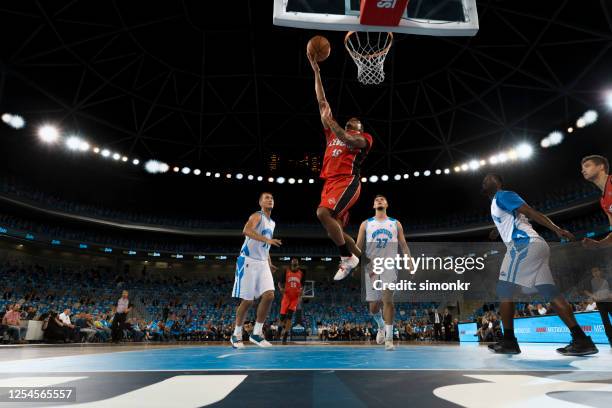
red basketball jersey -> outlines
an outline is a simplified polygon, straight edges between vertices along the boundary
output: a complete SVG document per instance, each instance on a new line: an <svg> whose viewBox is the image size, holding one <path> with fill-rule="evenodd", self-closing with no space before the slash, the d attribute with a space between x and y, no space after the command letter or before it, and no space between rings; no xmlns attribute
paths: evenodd
<svg viewBox="0 0 612 408"><path fill-rule="evenodd" d="M285 272L285 296L298 296L302 289L302 285L301 281L303 277L303 272L299 269L293 271L288 267Z"/></svg>
<svg viewBox="0 0 612 408"><path fill-rule="evenodd" d="M607 180L602 197L601 196L600 203L602 208L607 214L612 215L612 175L610 175Z"/></svg>
<svg viewBox="0 0 612 408"><path fill-rule="evenodd" d="M360 175L360 167L363 161L371 149L373 139L370 134L363 132L362 135L365 139L367 143L366 147L362 149L356 148L351 148L339 139L336 136L329 128L324 129L326 140L326 148L324 156L323 164L320 176L323 179L340 176Z"/></svg>

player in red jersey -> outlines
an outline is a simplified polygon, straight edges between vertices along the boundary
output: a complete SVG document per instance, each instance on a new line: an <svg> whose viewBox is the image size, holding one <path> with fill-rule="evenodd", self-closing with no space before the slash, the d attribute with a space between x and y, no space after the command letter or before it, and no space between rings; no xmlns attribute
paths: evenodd
<svg viewBox="0 0 612 408"><path fill-rule="evenodd" d="M299 262L297 258L292 257L290 267L286 268L278 283L278 287L282 294L280 315L282 331L281 335L283 344L286 344L288 335L291 328L293 314L294 314L301 299L303 292L305 273L299 266Z"/></svg>
<svg viewBox="0 0 612 408"><path fill-rule="evenodd" d="M362 163L372 146L372 136L363 131L363 127L358 118L350 118L343 129L332 116L331 109L326 99L318 64L312 55L308 55L315 76L315 89L326 139L326 148L320 177L325 181L322 191L321 200L317 209L317 216L332 240L339 249L341 259L339 268L333 280L343 280L358 264L361 253L350 236L342 231L348 222L348 211L357 201L361 190L360 169Z"/></svg>
<svg viewBox="0 0 612 408"><path fill-rule="evenodd" d="M583 177L594 184L602 191L602 195L600 199L600 204L607 217L612 228L612 175L609 174L609 161L605 157L598 155L591 155L583 158L581 162ZM612 315L612 301L607 281L601 277L601 271L594 272L594 278L591 282L594 296L610 346L612 347L612 324L610 320L610 315ZM599 241L588 238L584 238L583 245L588 248L592 248L607 247L612 245L612 232Z"/></svg>

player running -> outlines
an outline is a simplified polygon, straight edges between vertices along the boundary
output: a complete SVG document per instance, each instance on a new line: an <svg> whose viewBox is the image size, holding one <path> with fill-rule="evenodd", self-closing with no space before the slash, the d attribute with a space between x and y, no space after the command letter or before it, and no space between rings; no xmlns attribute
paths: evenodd
<svg viewBox="0 0 612 408"><path fill-rule="evenodd" d="M263 325L269 313L270 307L274 299L275 288L271 269L276 269L272 264L269 252L271 246L279 247L282 243L280 239L272 239L275 226L275 222L270 218L274 203L274 199L271 193L265 192L260 195L259 202L261 209L250 216L243 230L245 240L237 260L235 278L232 295L233 297L242 299L236 311L236 319L234 332L230 339L233 348L245 348L242 339L242 327L247 313L256 298L261 298L257 311L255 325L249 341L261 347L270 347L271 345L263 336Z"/></svg>
<svg viewBox="0 0 612 408"><path fill-rule="evenodd" d="M612 227L612 175L609 174L609 162L607 158L599 155L591 155L582 159L581 163L582 167L582 173L584 178L594 184L602 191L602 195L600 199L600 204L609 221L610 226ZM600 314L610 346L612 347L612 325L610 321L610 315L612 315L612 301L608 300L610 295L608 289L608 294L604 295L606 292L607 281L601 277L601 271L599 270L593 273L595 274L593 282L598 282L599 290L595 293L598 293L597 308ZM612 232L599 241L588 238L583 238L583 245L588 248L598 248L612 246Z"/></svg>
<svg viewBox="0 0 612 408"><path fill-rule="evenodd" d="M286 344L291 328L293 315L297 309L302 297L305 277L305 272L301 269L297 258L292 257L290 267L286 268L278 283L278 287L282 294L280 317L282 330L281 334L282 344Z"/></svg>
<svg viewBox="0 0 612 408"><path fill-rule="evenodd" d="M394 291L375 289L375 281L381 281L385 283L397 283L398 274L395 268L389 269L385 268L381 274L376 274L373 269L373 260L377 258L395 258L398 253L409 255L409 250L404 235L403 228L400 222L387 216L388 203L386 198L381 195L377 195L374 200L373 207L375 211L375 216L361 223L357 241L358 248L365 252L368 263L364 269L365 276L363 281L366 286L366 300L369 304L369 310L378 327L376 340L378 344L385 344L385 350L394 350L393 337L394 306L393 299ZM381 303L383 307L381 315Z"/></svg>
<svg viewBox="0 0 612 408"><path fill-rule="evenodd" d="M571 306L559 291L554 282L549 265L550 249L547 243L533 228L528 219L532 220L554 232L560 238L575 240L573 234L555 225L548 217L532 208L515 192L502 190L503 182L501 176L489 173L483 180L482 188L491 200L491 215L503 242L507 245L507 252L502 263L497 288L504 333L501 341L488 347L492 352L503 354L519 354L521 351L514 333L514 315L515 311L513 296L520 293L523 288L535 288L544 297L552 299L551 305L571 332L572 340L568 346L556 350L561 354L572 356L583 356L597 353L598 349L577 323Z"/></svg>
<svg viewBox="0 0 612 408"><path fill-rule="evenodd" d="M330 106L326 99L318 64L312 55L308 55L315 76L315 89L326 139L326 146L322 168L320 176L325 181L322 191L320 204L317 209L317 217L326 230L329 236L338 248L341 259L338 271L334 276L334 280L341 280L348 276L353 268L358 265L360 253L353 239L342 230L348 223L348 211L357 201L361 190L360 167L372 146L372 136L363 131L363 127L358 118L350 118L343 129L333 117Z"/></svg>

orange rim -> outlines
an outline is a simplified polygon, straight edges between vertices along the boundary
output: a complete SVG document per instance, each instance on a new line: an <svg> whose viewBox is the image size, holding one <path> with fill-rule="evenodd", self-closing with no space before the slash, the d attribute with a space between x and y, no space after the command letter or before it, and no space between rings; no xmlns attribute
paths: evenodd
<svg viewBox="0 0 612 408"><path fill-rule="evenodd" d="M353 31L349 31L346 35L344 41L345 47L349 53L353 58L365 58L370 59L375 58L388 53L393 43L394 36L392 32L387 32L387 34L390 39L389 44L383 49L373 54L367 55L360 54L353 51L348 45L350 36L357 32Z"/></svg>

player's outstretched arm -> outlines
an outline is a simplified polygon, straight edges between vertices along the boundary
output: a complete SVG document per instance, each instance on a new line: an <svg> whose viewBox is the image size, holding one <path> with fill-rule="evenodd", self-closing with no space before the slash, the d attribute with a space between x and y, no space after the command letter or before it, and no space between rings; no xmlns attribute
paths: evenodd
<svg viewBox="0 0 612 408"><path fill-rule="evenodd" d="M525 215L530 219L547 228L556 234L560 238L565 238L569 240L574 241L575 237L572 233L559 227L555 224L545 215L526 204L524 204L517 209L518 212Z"/></svg>
<svg viewBox="0 0 612 408"><path fill-rule="evenodd" d="M261 213L253 213L249 218L243 229L243 235L255 240L268 244L273 246L280 247L282 244L281 240L275 239L270 239L260 234L256 230L256 226L261 220Z"/></svg>
<svg viewBox="0 0 612 408"><path fill-rule="evenodd" d="M337 138L352 148L356 148L363 149L367 147L368 143L364 137L360 134L351 134L345 131L335 120L332 116L331 111L329 104L325 101L325 106L322 115L322 119L326 126L326 127L330 128Z"/></svg>
<svg viewBox="0 0 612 408"><path fill-rule="evenodd" d="M325 128L329 128L323 119L323 113L325 106L327 102L323 85L319 67L317 62L313 55L307 54L310 63L314 73L315 83L315 91L320 112L322 123Z"/></svg>
<svg viewBox="0 0 612 408"><path fill-rule="evenodd" d="M598 241L590 238L584 238L582 242L585 247L590 248L596 248L612 246L612 233L610 234L609 234L604 238ZM608 213L606 213L607 217L608 217L610 226L612 227L612 215Z"/></svg>

